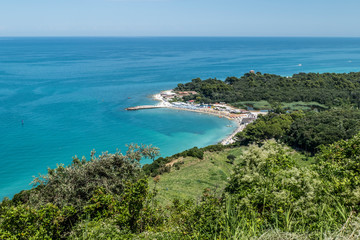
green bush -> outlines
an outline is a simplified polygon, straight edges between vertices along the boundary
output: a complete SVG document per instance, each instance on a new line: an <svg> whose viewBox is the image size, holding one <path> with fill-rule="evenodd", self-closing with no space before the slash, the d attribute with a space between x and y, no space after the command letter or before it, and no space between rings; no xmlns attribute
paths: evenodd
<svg viewBox="0 0 360 240"><path fill-rule="evenodd" d="M152 162L151 164L144 164L142 168L142 169L146 175L148 175L154 177L161 174L165 172L169 172L170 170L170 168L166 167L166 164L170 162L172 158L168 157L164 158L160 157Z"/></svg>
<svg viewBox="0 0 360 240"><path fill-rule="evenodd" d="M273 141L266 141L262 147L255 145L250 146L240 159L240 163L236 166L233 174L226 189L228 193L235 197L237 206L241 212L252 213L259 213L263 223L273 226L276 225L280 230L293 232L302 230L313 231L321 226L330 230L338 227L344 220L343 216L350 212L346 209L339 210L339 204L327 190L327 184L323 182L318 173L308 168L302 168L297 166L292 158L291 149L283 146Z"/></svg>
<svg viewBox="0 0 360 240"><path fill-rule="evenodd" d="M76 221L78 217L76 210L72 207L65 207L61 209L50 203L38 209L27 205L12 206L7 208L1 215L1 220L0 225L1 233L10 236L12 236L17 239L58 239L64 237L66 233L70 231L71 227Z"/></svg>
<svg viewBox="0 0 360 240"><path fill-rule="evenodd" d="M36 187L28 191L24 191L16 195L13 200L7 200L1 203L0 210L0 237L14 236L18 239L61 239L67 237L74 226L86 219L93 222L102 221L108 219L114 219L119 229L136 233L141 232L156 225L161 225L162 219L158 213L152 209L151 201L154 195L149 193L147 180L145 180L138 161L143 157L154 158L158 153L158 149L144 146L130 145L126 155L119 153L111 154L105 153L95 158L93 153L90 161L75 159L72 164L66 167L61 165L54 169L48 169L48 175L35 178Z"/></svg>
<svg viewBox="0 0 360 240"><path fill-rule="evenodd" d="M227 148L227 146L221 144L218 144L214 145L210 145L200 149L203 150L205 152L218 152L223 150Z"/></svg>
<svg viewBox="0 0 360 240"><path fill-rule="evenodd" d="M86 159L80 160L75 157L72 164L65 167L62 164L55 169L48 169L48 174L34 179L34 183L37 187L30 191L29 202L35 205L40 206L48 203L52 203L60 207L68 205L74 206L78 210L82 209L85 204L89 201L95 191L100 187L105 188L106 192L113 195L121 195L126 187L127 182L136 182L141 177L140 159L144 157L154 158L158 153L158 149L145 146L130 145L125 156L118 152L114 154L104 153L98 157L93 156L88 162Z"/></svg>
<svg viewBox="0 0 360 240"><path fill-rule="evenodd" d="M322 146L320 153L316 155L316 163L315 168L324 181L326 181L328 186L328 190L331 195L336 196L339 201L347 206L352 208L359 212L360 210L360 134L358 134L348 140L343 140L327 146Z"/></svg>
<svg viewBox="0 0 360 240"><path fill-rule="evenodd" d="M75 226L68 239L79 240L88 239L90 240L101 239L122 240L131 239L134 235L129 232L125 230L121 230L114 220L108 219L102 219L98 220L85 220Z"/></svg>
<svg viewBox="0 0 360 240"><path fill-rule="evenodd" d="M199 159L203 159L204 153L205 152L201 149L197 149L199 148L195 147L191 149L190 149L186 151L185 151L184 155L187 156L194 157Z"/></svg>
<svg viewBox="0 0 360 240"><path fill-rule="evenodd" d="M227 162L231 164L233 164L235 159L236 159L236 156L232 154L231 154L227 156L227 160L228 158Z"/></svg>

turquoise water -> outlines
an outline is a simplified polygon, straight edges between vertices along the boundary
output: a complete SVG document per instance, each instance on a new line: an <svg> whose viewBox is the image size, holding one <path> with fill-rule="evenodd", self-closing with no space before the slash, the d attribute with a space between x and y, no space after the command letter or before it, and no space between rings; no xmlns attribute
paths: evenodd
<svg viewBox="0 0 360 240"><path fill-rule="evenodd" d="M154 103L148 96L159 91L175 87L177 83L185 82L197 77L205 78L212 77L223 79L229 76L239 76L252 69L263 72L288 75L301 71L308 72L347 72L360 70L360 38L355 38L0 38L0 128L1 132L0 145L0 197L11 196L22 189L28 188L33 176L45 172L47 167L55 167L57 163L70 163L73 155L88 156L93 148L99 153L107 150L113 153L117 148L125 150L125 144L134 143L152 144L160 148L164 157L195 146L201 147L218 142L234 129L226 127L228 120L206 115L165 109L149 110L130 112L124 111L125 107Z"/></svg>

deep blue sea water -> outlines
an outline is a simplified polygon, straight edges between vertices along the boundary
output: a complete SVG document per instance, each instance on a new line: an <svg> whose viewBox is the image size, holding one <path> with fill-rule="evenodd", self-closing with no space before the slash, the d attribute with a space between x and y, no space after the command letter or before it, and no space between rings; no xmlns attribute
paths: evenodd
<svg viewBox="0 0 360 240"><path fill-rule="evenodd" d="M70 164L73 155L89 157L90 150L115 152L117 148L125 150L125 144L134 143L152 144L160 148L164 157L195 146L201 147L216 143L233 130L227 127L228 120L201 114L164 109L127 112L124 108L137 105L154 103L148 96L162 90L171 89L181 82L187 82L196 77L224 79L228 76L240 76L252 69L256 71L286 75L301 72L343 72L360 71L360 38L355 38L0 38L0 197L11 196L21 190L28 188L33 176L46 172L47 167L55 167L57 163Z"/></svg>

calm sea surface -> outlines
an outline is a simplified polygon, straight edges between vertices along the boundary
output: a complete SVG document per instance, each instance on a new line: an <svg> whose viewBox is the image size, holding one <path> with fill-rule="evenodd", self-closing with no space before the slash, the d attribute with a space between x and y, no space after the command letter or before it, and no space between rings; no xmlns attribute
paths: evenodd
<svg viewBox="0 0 360 240"><path fill-rule="evenodd" d="M75 155L88 157L93 148L99 153L106 151L115 152L117 148L125 150L125 144L132 143L152 144L160 148L164 157L195 146L201 147L218 142L234 129L226 127L230 121L207 115L163 109L128 112L123 108L137 105L154 103L148 96L162 90L171 89L181 82L187 82L196 77L224 79L228 76L240 76L252 69L262 72L289 75L300 72L343 72L360 71L360 38L355 38L0 38L0 198L11 196L21 190L28 188L33 176L46 172L47 167L55 167L57 163L69 164Z"/></svg>

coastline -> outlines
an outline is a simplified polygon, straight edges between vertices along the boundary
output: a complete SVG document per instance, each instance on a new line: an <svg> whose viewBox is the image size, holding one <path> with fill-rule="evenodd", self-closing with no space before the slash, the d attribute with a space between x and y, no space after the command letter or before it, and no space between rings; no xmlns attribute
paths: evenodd
<svg viewBox="0 0 360 240"><path fill-rule="evenodd" d="M244 130L247 124L242 124L242 119L246 117L240 115L236 117L230 116L232 115L226 112L222 112L211 109L204 108L202 109L189 109L180 107L176 107L164 99L164 98L160 95L164 93L167 94L173 91L171 90L166 90L150 96L152 99L159 102L159 103L153 106L164 108L170 108L168 109L187 111L216 116L220 118L226 118L231 121L235 123L237 126L235 130L230 134L226 136L221 140L218 143L225 145L231 144L235 142L235 138L236 134ZM251 113L254 114L254 112Z"/></svg>
<svg viewBox="0 0 360 240"><path fill-rule="evenodd" d="M241 120L232 120L236 123L237 127L232 133L219 142L220 143L223 145L227 145L235 142L235 141L234 137L235 139L236 134L244 130L246 126L247 125L241 124Z"/></svg>
<svg viewBox="0 0 360 240"><path fill-rule="evenodd" d="M156 94L151 96L153 100L155 100L161 102L157 104L154 106L160 107L172 109L177 110L189 111L194 112L208 114L216 116L222 118L226 118L229 120L234 121L235 119L230 117L228 114L223 113L210 109L200 109L194 110L196 109L190 109L178 107L176 107L172 105L168 102L163 99L160 94ZM168 89L167 91L169 91ZM164 90L163 92L165 92Z"/></svg>

